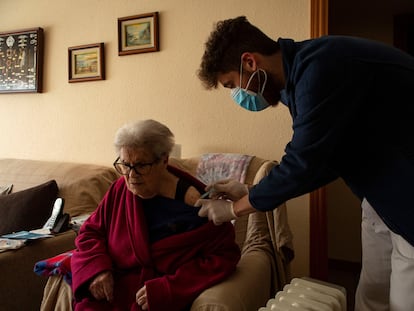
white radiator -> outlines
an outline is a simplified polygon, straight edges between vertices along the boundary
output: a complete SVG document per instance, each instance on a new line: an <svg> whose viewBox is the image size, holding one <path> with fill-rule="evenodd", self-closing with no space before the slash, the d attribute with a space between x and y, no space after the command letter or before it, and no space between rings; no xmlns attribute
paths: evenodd
<svg viewBox="0 0 414 311"><path fill-rule="evenodd" d="M346 300L346 291L344 287L314 279L303 277L305 278L296 278L292 279L291 283L284 286L283 291L279 291L276 296L268 301L265 307L261 307L258 311L339 311L347 311Z"/></svg>

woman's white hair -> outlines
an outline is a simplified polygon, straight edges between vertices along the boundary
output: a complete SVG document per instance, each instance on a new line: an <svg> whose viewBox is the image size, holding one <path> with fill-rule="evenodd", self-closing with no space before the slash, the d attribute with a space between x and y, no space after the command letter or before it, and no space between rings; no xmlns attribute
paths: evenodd
<svg viewBox="0 0 414 311"><path fill-rule="evenodd" d="M134 148L142 148L152 153L156 159L160 159L164 156L169 156L175 143L174 136L168 127L161 123L152 119L148 119L126 124L119 128L116 133L114 142L115 148L119 155L121 148L125 147Z"/></svg>

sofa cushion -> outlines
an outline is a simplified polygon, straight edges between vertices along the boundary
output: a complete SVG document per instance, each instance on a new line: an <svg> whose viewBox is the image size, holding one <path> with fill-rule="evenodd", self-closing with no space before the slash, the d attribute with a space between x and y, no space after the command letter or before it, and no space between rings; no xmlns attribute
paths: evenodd
<svg viewBox="0 0 414 311"><path fill-rule="evenodd" d="M13 185L11 184L3 186L0 185L0 195L5 195L9 194L12 191Z"/></svg>
<svg viewBox="0 0 414 311"><path fill-rule="evenodd" d="M41 228L47 220L50 214L58 194L58 187L55 179L34 187L7 195L0 196L0 235L25 230L31 230Z"/></svg>

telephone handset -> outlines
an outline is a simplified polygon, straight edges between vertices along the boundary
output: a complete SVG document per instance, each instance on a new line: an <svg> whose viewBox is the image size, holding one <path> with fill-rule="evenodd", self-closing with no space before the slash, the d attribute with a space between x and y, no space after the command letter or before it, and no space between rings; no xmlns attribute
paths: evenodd
<svg viewBox="0 0 414 311"><path fill-rule="evenodd" d="M57 198L54 204L51 215L43 227L44 229L48 229L52 231L50 232L57 233L62 232L66 230L68 226L69 222L69 214L64 214L63 212L64 202L63 198Z"/></svg>

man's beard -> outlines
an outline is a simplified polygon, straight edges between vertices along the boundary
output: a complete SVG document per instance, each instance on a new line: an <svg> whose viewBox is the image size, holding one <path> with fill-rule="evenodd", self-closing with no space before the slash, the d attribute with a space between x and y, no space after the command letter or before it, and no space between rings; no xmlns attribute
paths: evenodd
<svg viewBox="0 0 414 311"><path fill-rule="evenodd" d="M265 88L263 92L263 95L271 106L277 106L281 98L281 93L280 95L281 90L285 87L280 82L276 80L270 75L268 75L267 78L267 82Z"/></svg>

